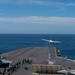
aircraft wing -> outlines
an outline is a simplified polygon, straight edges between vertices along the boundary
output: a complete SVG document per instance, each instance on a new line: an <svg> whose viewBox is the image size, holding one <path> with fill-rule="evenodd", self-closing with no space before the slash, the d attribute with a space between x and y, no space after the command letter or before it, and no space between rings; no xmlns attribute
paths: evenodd
<svg viewBox="0 0 75 75"><path fill-rule="evenodd" d="M66 70L60 70L56 72L60 73L68 73L70 71Z"/></svg>
<svg viewBox="0 0 75 75"><path fill-rule="evenodd" d="M9 63L9 64L13 62L8 60L3 59L2 62L5 63Z"/></svg>
<svg viewBox="0 0 75 75"><path fill-rule="evenodd" d="M70 72L70 73L75 75L75 72Z"/></svg>
<svg viewBox="0 0 75 75"><path fill-rule="evenodd" d="M45 39L41 39L44 41L48 41L49 43L49 40Z"/></svg>
<svg viewBox="0 0 75 75"><path fill-rule="evenodd" d="M75 70L71 70L70 73L75 75Z"/></svg>
<svg viewBox="0 0 75 75"><path fill-rule="evenodd" d="M54 43L62 43L59 41L54 41Z"/></svg>

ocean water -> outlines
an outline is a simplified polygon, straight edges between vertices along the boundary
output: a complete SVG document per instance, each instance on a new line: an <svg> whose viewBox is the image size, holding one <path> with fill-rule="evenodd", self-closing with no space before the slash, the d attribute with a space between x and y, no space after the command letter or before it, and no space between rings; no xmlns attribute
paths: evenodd
<svg viewBox="0 0 75 75"><path fill-rule="evenodd" d="M31 46L36 47L50 46L54 46L58 48L61 52L62 56L66 57L64 56L66 56L71 59L75 59L75 35L70 34L72 35L67 34L63 35L65 34L0 34L0 53L3 53L18 49L24 48L27 47L33 47ZM61 43L50 44L40 39L49 39L61 41Z"/></svg>

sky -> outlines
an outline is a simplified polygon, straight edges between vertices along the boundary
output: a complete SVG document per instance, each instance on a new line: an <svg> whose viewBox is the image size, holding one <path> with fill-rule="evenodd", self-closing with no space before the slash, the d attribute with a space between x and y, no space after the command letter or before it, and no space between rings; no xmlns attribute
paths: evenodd
<svg viewBox="0 0 75 75"><path fill-rule="evenodd" d="M0 34L75 34L75 0L0 0Z"/></svg>

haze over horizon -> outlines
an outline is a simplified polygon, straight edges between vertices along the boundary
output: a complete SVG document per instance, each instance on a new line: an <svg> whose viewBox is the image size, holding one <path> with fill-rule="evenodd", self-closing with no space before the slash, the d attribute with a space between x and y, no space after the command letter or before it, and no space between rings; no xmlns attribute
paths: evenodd
<svg viewBox="0 0 75 75"><path fill-rule="evenodd" d="M4 34L2 33L7 34L75 34L75 0L0 0L0 34Z"/></svg>

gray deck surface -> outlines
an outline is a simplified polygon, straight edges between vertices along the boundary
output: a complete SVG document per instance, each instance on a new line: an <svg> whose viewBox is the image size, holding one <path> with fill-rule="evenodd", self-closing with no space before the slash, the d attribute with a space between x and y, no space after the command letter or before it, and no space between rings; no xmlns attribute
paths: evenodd
<svg viewBox="0 0 75 75"><path fill-rule="evenodd" d="M30 65L28 64L24 65L26 64L22 65L21 63L19 70L18 68L17 71L14 72L10 75L31 75L31 70L32 72L31 68L32 68L32 64L47 64L48 64L48 60L47 62L48 58L49 51L50 53L51 57L51 61L53 61L55 65L62 65L63 68L67 69L69 66L73 69L75 69L75 62L65 58L58 58L56 52L56 48L48 47L27 47L29 48L25 48L18 50L13 51L6 53L5 53L0 56L3 56L10 60L14 61L13 62L12 64L15 64L19 59L22 60L25 58L28 58L33 60L33 61L31 65L30 63ZM26 67L28 67L28 70L23 69Z"/></svg>

